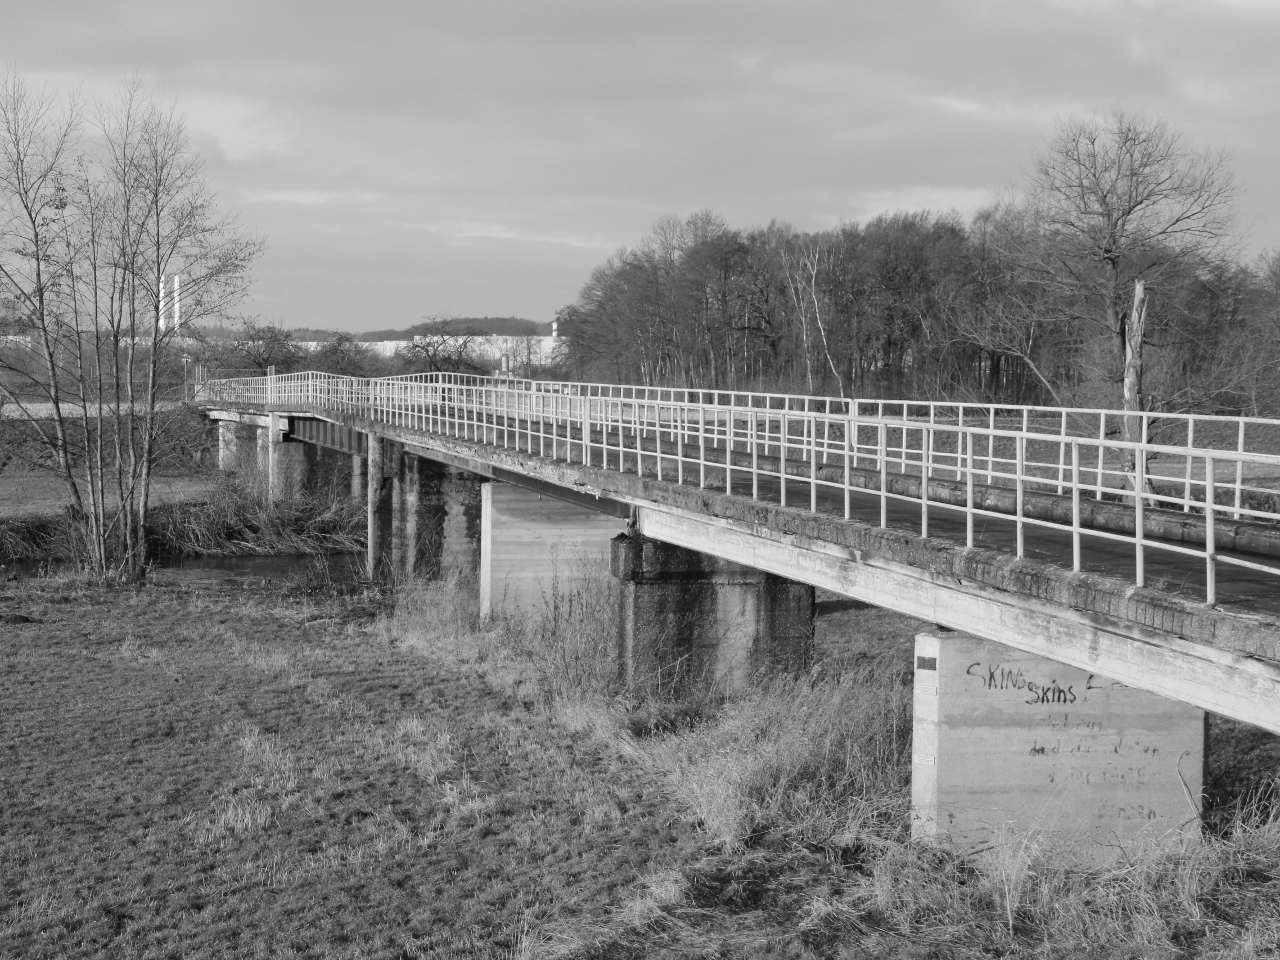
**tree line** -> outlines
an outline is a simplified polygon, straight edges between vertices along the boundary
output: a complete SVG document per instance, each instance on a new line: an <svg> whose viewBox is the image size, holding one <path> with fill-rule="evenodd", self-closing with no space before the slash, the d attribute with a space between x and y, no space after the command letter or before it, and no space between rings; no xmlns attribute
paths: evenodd
<svg viewBox="0 0 1280 960"><path fill-rule="evenodd" d="M1270 251L1251 263L1240 260L1233 216L1237 191L1228 156L1192 147L1163 121L1117 112L1103 118L1063 120L1036 156L1028 183L964 221L957 213L896 212L829 230L804 233L778 221L751 231L731 227L711 211L661 219L638 245L619 251L593 271L575 302L558 313L568 376L584 379L736 390L773 390L825 395L1280 414L1280 255Z"/></svg>

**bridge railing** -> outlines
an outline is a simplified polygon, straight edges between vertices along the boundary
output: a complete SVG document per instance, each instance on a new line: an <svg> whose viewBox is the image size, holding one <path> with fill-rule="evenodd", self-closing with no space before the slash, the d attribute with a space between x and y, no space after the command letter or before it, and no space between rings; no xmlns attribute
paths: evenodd
<svg viewBox="0 0 1280 960"><path fill-rule="evenodd" d="M1280 576L1280 566L1259 558L1280 556L1280 421L1257 418L950 403L924 403L553 382L437 374L371 380L312 373L207 382L203 401L326 410L586 465L651 475L852 518L854 498L877 497L882 527L907 504L918 510L921 535L929 536L930 516L942 511L964 516L967 545L973 546L977 521L1009 523L1012 551L1024 557L1027 527L1056 531L1070 539L1073 569L1081 569L1083 543L1123 542L1133 549L1135 582L1144 586L1149 550L1191 555L1204 562L1206 599L1215 603L1215 564L1226 563Z"/></svg>

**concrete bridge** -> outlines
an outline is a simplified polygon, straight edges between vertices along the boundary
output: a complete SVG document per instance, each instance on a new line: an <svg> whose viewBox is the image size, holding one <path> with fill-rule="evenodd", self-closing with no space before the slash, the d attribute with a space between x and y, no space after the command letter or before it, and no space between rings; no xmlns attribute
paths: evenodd
<svg viewBox="0 0 1280 960"><path fill-rule="evenodd" d="M981 717L947 710L963 701L963 677L986 704L999 674L993 667L974 688L972 665L997 659L1021 664L1000 690L1049 714L1033 723L1074 727L1090 691L1101 717L1080 723L1181 758L1161 782L1197 806L1200 778L1180 760L1203 756L1203 710L1280 731L1280 421L1251 418L829 398L431 375L369 380L307 374L207 382L200 403L221 425L221 456L228 464L253 425L274 494L286 497L298 481L308 442L352 455L355 484L368 503L370 572L414 567L422 471L443 465L482 477L481 603L487 613L538 595L558 548L609 549L611 573L620 581L619 648L623 672L643 685L690 656L729 686L762 668L803 666L811 646L814 586L920 618L989 648L962 648L944 632L920 639L917 660L917 763L933 771L933 801L916 797L923 833L936 829L949 795L941 746L956 729L983 730ZM1130 766L1130 779L1154 790L1149 766ZM1073 751L1101 749L1092 732ZM966 668L947 680L949 662Z"/></svg>

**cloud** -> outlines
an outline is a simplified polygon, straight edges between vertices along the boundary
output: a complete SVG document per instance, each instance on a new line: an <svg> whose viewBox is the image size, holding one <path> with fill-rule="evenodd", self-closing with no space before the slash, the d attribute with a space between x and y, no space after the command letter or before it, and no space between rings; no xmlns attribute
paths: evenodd
<svg viewBox="0 0 1280 960"><path fill-rule="evenodd" d="M1272 172L1280 153L1279 5L1258 0L1012 0L891 2L715 0L607 4L592 0L476 0L413 5L291 0L194 5L147 0L72 0L14 7L0 36L0 59L64 88L82 80L87 95L101 96L138 71L159 100L177 102L227 206L240 206L241 222L271 241L259 271L259 304L286 322L389 325L445 309L464 314L522 314L543 320L575 296L593 266L618 245L636 242L660 215L713 208L735 226L754 227L775 218L812 230L898 208L974 211L997 189L1020 178L1057 117L1123 107L1165 117L1191 141L1233 148L1258 246L1280 246L1280 191Z"/></svg>

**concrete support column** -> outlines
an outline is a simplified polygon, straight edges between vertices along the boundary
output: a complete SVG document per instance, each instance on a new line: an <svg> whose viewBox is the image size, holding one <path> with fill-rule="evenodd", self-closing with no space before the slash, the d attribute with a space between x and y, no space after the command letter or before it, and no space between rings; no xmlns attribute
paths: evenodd
<svg viewBox="0 0 1280 960"><path fill-rule="evenodd" d="M258 476L265 479L269 491L271 431L270 426L259 426L254 428L256 443L256 454L255 463Z"/></svg>
<svg viewBox="0 0 1280 960"><path fill-rule="evenodd" d="M237 429L239 425L236 421L228 420L220 420L218 424L218 469L227 472L235 471L238 466Z"/></svg>
<svg viewBox="0 0 1280 960"><path fill-rule="evenodd" d="M269 491L271 500L288 500L296 498L301 494L306 479L307 467L307 444L299 442L278 442L270 445Z"/></svg>
<svg viewBox="0 0 1280 960"><path fill-rule="evenodd" d="M416 455L405 453L403 457L404 461L404 499L403 572L406 579L412 578L416 573L419 550L419 533L420 493L421 489L420 476L421 459Z"/></svg>
<svg viewBox="0 0 1280 960"><path fill-rule="evenodd" d="M916 640L912 781L912 835L969 852L986 846L1003 833L1038 836L1062 857L1083 864L1105 865L1114 862L1127 843L1170 835L1198 839L1205 742L1205 714L1202 710L1115 682L1107 678L963 633L921 634Z"/></svg>
<svg viewBox="0 0 1280 960"><path fill-rule="evenodd" d="M481 485L480 572L480 604L482 617L497 615L523 617L538 614L606 570L610 539L626 528L623 519L548 497L508 483L486 482Z"/></svg>
<svg viewBox="0 0 1280 960"><path fill-rule="evenodd" d="M439 509L442 514L440 525L440 576L464 579L476 578L478 571L481 535L481 485L477 476L456 469L447 469L438 474L440 495Z"/></svg>
<svg viewBox="0 0 1280 960"><path fill-rule="evenodd" d="M711 682L727 690L742 689L756 674L801 671L811 663L813 644L814 588L691 550L630 534L612 540L611 569L621 586L617 642L621 678L632 687L657 694L687 682Z"/></svg>
<svg viewBox="0 0 1280 960"><path fill-rule="evenodd" d="M364 502L366 496L365 489L365 477L366 473L365 456L354 453L351 457L351 470L350 493L352 501L356 503Z"/></svg>
<svg viewBox="0 0 1280 960"><path fill-rule="evenodd" d="M390 448L391 516L390 549L390 560L393 577L401 577L404 570L406 522L405 517L405 469L407 456L404 452L401 444L391 443Z"/></svg>
<svg viewBox="0 0 1280 960"><path fill-rule="evenodd" d="M381 437L371 432L368 437L367 527L367 549L366 570L369 580L379 579L384 544L382 533L383 494L383 447Z"/></svg>
<svg viewBox="0 0 1280 960"><path fill-rule="evenodd" d="M286 440L285 435L288 431L288 416L271 414L269 418L269 425L259 433L259 449L261 457L265 437L267 489L269 500L292 499L301 494L306 472L306 457L305 444Z"/></svg>

